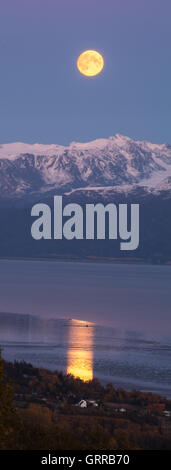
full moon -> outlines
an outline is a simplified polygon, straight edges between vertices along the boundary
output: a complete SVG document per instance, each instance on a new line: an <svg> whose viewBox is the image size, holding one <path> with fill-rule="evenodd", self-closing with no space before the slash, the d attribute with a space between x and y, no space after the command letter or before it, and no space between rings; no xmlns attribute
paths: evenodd
<svg viewBox="0 0 171 470"><path fill-rule="evenodd" d="M100 73L102 70L104 66L104 60L101 54L98 52L94 50L87 50L83 52L82 52L78 58L77 63L77 67L80 72L81 73L86 76L94 76Z"/></svg>

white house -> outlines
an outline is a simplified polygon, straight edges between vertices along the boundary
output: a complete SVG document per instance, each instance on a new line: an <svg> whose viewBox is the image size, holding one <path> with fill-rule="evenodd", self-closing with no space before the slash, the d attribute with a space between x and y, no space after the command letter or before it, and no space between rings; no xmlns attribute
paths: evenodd
<svg viewBox="0 0 171 470"><path fill-rule="evenodd" d="M171 417L171 411L167 410L164 410L163 413L166 417Z"/></svg>
<svg viewBox="0 0 171 470"><path fill-rule="evenodd" d="M120 408L119 411L123 413L127 412L126 411L126 409L124 408Z"/></svg>
<svg viewBox="0 0 171 470"><path fill-rule="evenodd" d="M86 408L87 407L87 403L86 400L82 400L76 405L82 408Z"/></svg>

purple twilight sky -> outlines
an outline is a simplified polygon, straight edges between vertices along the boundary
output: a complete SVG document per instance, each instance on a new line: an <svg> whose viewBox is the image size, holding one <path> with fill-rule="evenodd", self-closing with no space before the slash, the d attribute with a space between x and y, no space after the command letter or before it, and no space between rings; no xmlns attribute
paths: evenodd
<svg viewBox="0 0 171 470"><path fill-rule="evenodd" d="M171 0L8 0L1 0L0 15L0 143L15 141L67 144L71 141L85 141L120 133L139 139L146 139L155 142L171 142L171 30L170 26L171 10ZM105 63L103 71L99 76L88 78L81 75L76 68L77 57L84 49L98 49L103 54Z"/></svg>

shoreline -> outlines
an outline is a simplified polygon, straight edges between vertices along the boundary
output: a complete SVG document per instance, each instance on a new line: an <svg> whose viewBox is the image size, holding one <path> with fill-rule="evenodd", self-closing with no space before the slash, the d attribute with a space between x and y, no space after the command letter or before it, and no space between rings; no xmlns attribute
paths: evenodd
<svg viewBox="0 0 171 470"><path fill-rule="evenodd" d="M102 374L95 373L92 380L98 380L102 387L106 387L106 385L110 383L114 387L117 389L123 388L122 389L129 393L133 390L137 390L141 394L145 393L147 394L149 393L155 395L159 395L165 400L171 400L171 393L170 388L168 383L168 387L162 387L162 384L158 385L154 382L154 386L149 384L148 382L135 380L134 379L130 380L126 380L126 377L120 378L117 376L106 376ZM35 361L28 361L30 362L24 360L25 365L29 364L35 369L41 369L43 368L51 374L53 375L57 372L61 372L65 376L69 375L65 368L54 367L52 368L48 365L44 363L37 364ZM12 360L7 359L3 354L3 344L1 350L3 362L13 364L18 363L22 363L22 361L17 359ZM73 376L74 380L81 379L81 378Z"/></svg>
<svg viewBox="0 0 171 470"><path fill-rule="evenodd" d="M62 372L63 377L67 377L72 376L76 384L78 379L83 384L91 384L95 379L99 382L101 387L104 388L110 383L116 390L123 389L128 395L132 393L133 390L135 390L140 394L147 394L145 395L151 394L157 397L159 394L161 398L166 401L171 399L171 395L169 385L167 390L162 387L157 387L157 384L154 385L154 389L152 386L149 390L148 383L143 383L140 387L140 383L133 381L126 381L125 379L114 377L101 376L97 374L93 376L93 378L89 380L82 380L79 376L77 377L73 375L68 373L65 369L59 369L59 367L55 368L51 368L45 364L44 366L36 364L35 362L28 362L26 361L22 362L21 360L17 361L12 361L6 358L2 355L2 359L6 365L8 364L15 368L16 363L21 364L25 367L31 367L31 369L39 371L43 368L46 371L52 376L56 374L61 374Z"/></svg>
<svg viewBox="0 0 171 470"><path fill-rule="evenodd" d="M39 261L57 262L82 263L99 264L132 265L138 265L159 266L164 266L171 267L171 260L168 260L168 262L162 263L157 263L142 259L137 259L129 258L131 259L111 258L103 258L90 257L84 258L58 257L54 258L50 257L5 257L0 256L0 260L7 261Z"/></svg>

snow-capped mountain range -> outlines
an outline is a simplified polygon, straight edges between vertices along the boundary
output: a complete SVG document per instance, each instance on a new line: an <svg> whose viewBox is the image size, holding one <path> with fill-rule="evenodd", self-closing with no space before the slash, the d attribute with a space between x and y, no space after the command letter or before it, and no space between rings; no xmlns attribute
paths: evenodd
<svg viewBox="0 0 171 470"><path fill-rule="evenodd" d="M57 194L83 190L85 191L90 190L106 191L111 190L122 192L129 191L138 187L143 187L149 192L171 191L171 146L167 144L154 144L144 141L136 141L128 137L119 134L105 139L99 139L86 143L79 143L73 142L68 146L15 143L5 144L0 146L0 191L1 197L20 197L26 195L47 193L53 191Z"/></svg>

